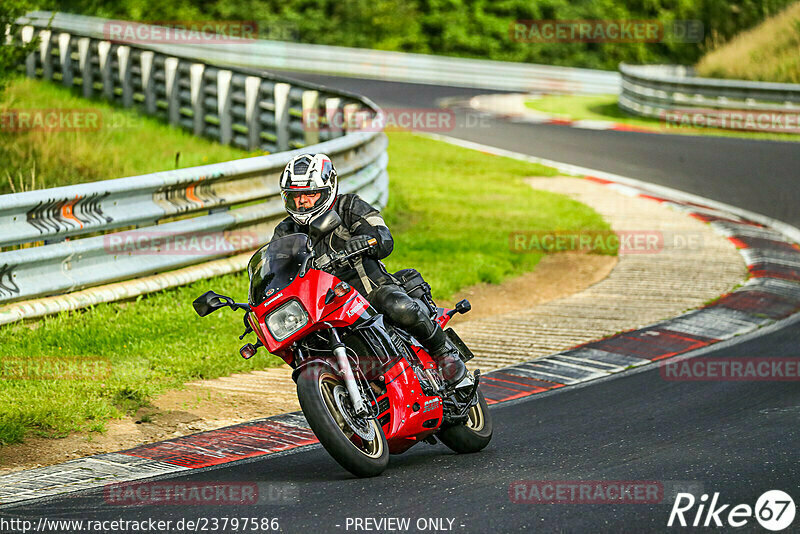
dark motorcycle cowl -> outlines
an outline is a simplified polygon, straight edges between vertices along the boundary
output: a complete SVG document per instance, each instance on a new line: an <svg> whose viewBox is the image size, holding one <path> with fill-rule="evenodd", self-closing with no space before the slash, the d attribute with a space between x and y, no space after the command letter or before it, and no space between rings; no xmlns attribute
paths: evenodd
<svg viewBox="0 0 800 534"><path fill-rule="evenodd" d="M300 233L295 233L278 238L265 245L254 254L248 263L248 273L250 280L250 291L249 298L251 306L258 306L293 282L296 277L304 270L313 255L308 235Z"/></svg>

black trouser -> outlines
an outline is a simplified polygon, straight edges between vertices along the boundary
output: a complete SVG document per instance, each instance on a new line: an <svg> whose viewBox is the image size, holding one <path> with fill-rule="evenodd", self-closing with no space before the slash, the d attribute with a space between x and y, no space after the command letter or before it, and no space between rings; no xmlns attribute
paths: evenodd
<svg viewBox="0 0 800 534"><path fill-rule="evenodd" d="M412 298L399 286L395 284L385 284L374 289L367 297L371 305L378 311L388 317L390 321L408 332L418 340L432 355L444 349L447 339L446 335L438 325L432 321L427 312L416 300Z"/></svg>

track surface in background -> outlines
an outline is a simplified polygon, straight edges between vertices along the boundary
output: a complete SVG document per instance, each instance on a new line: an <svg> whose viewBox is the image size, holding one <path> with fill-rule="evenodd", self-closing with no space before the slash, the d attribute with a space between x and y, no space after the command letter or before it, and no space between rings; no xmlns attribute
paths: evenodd
<svg viewBox="0 0 800 534"><path fill-rule="evenodd" d="M527 154L596 169L671 187L767 215L800 227L800 147L795 143L717 137L650 134L636 132L594 131L554 125L538 125L508 122L501 119L484 118L480 125L466 126L464 112L459 112L459 128L438 133ZM450 97L466 97L486 93L485 90L377 81L284 72L290 76L364 94L383 107L426 108L435 106L438 99Z"/></svg>
<svg viewBox="0 0 800 534"><path fill-rule="evenodd" d="M769 489L785 490L800 504L800 464L797 453L800 388L797 382L675 382L662 380L657 367L643 372L534 397L519 404L494 406L495 437L485 452L458 457L444 447L421 444L402 456L392 456L389 469L378 479L354 480L318 447L171 478L182 481L241 481L296 485L297 501L290 505L202 507L197 506L117 507L105 503L101 490L8 508L0 513L7 517L122 518L277 517L284 532L346 532L346 517L410 517L413 523L419 518L453 518L453 532L506 532L538 528L545 531L576 532L665 531L670 505L512 504L508 494L509 485L516 480L627 480L698 481L709 495L720 491L720 503L755 505L756 498ZM518 124L486 119L483 127L459 128L446 134L511 150L608 171L688 191L800 225L797 173L800 151L796 144L713 138L666 136ZM364 93L384 107L432 107L437 98L477 94L471 90L293 74L297 77ZM800 321L795 320L762 336L712 350L701 357L800 357ZM743 531L757 530L758 525L752 517Z"/></svg>

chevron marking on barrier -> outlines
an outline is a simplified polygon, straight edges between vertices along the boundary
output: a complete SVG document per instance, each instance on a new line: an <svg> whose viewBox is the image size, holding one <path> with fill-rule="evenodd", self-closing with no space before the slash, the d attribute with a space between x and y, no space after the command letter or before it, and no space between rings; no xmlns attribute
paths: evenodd
<svg viewBox="0 0 800 534"><path fill-rule="evenodd" d="M10 265L6 263L0 269L0 295L4 295L7 294L11 296L20 293L20 289L14 281L13 278L13 272L16 266L17 265ZM7 278L7 282L3 281Z"/></svg>
<svg viewBox="0 0 800 534"><path fill-rule="evenodd" d="M71 198L41 200L37 205L26 212L26 219L28 223L38 230L40 234L45 234L52 230L56 233L77 228L81 229L87 224L106 224L115 220L104 213L100 205L101 201L111 194L106 192L104 193L96 193L86 196L77 195Z"/></svg>
<svg viewBox="0 0 800 534"><path fill-rule="evenodd" d="M214 182L207 181L208 178L216 178L222 174L217 176L203 177L188 184L175 184L162 187L157 190L153 195L153 201L162 206L166 210L168 214L179 213L201 208L209 204L216 205L224 202L224 198L219 197L214 190Z"/></svg>

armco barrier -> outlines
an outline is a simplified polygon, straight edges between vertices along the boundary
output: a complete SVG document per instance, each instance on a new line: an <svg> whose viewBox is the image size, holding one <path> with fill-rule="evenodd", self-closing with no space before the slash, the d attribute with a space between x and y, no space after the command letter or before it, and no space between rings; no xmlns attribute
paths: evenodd
<svg viewBox="0 0 800 534"><path fill-rule="evenodd" d="M222 257L253 248L269 240L274 226L285 214L277 185L277 176L290 158L302 150L183 170L17 194L0 196L0 206L13 202L17 205L4 210L10 226L33 226L23 210L35 202L52 202L52 198L74 198L87 191L101 199L83 229L73 228L68 233L91 233L100 226L131 226L131 219L156 221L159 213L176 213L179 207L174 204L180 199L187 201L189 191L206 175L212 176L203 192L190 195L198 201L190 208L195 211L226 204L233 198L224 198L225 190L236 191L238 182L242 182L248 201L262 200L253 205L192 218L135 229L0 253L0 304L73 291L84 288L169 270ZM386 139L383 133L355 134L314 146L314 150L340 155L333 160L342 170L340 192L358 192L366 201L379 206L385 205L388 193ZM115 243L144 243L167 239L173 242L189 243L207 237L223 244L195 250L159 250L157 243L145 251L114 246ZM41 226L47 221L51 230L67 219L57 214L36 219ZM168 205L159 194L170 181L172 189L180 194L173 196L173 204ZM11 213L23 214L14 221ZM59 236L58 232L50 232L50 237ZM75 213L76 218L89 214ZM213 199L205 206L204 199Z"/></svg>
<svg viewBox="0 0 800 534"><path fill-rule="evenodd" d="M127 227L152 225L172 216L197 215L209 210L218 210L254 200L279 198L278 176L291 155L300 151L293 151L191 168L160 172L152 174L0 196L0 247L43 241L57 241L65 238ZM383 134L360 132L314 146L315 151L323 151L333 158L344 188L351 181L372 174L377 166L385 169L386 138Z"/></svg>
<svg viewBox="0 0 800 534"><path fill-rule="evenodd" d="M230 65L300 71L418 83L503 90L595 94L619 93L620 76L618 72L512 62L494 61L321 45L277 41L260 40L240 43L200 44L179 44L173 43L151 46L155 50ZM53 25L63 31L103 38L106 19L61 13L56 13ZM52 14L48 12L32 12L28 16L36 25L46 25Z"/></svg>
<svg viewBox="0 0 800 534"><path fill-rule="evenodd" d="M31 24L22 28L22 40L39 39L39 47L26 59L26 74L81 88L85 96L101 96L114 103L163 118L178 127L243 148L276 153L211 165L0 196L0 304L29 300L168 271L250 250L269 240L275 224L285 215L279 193L278 176L289 159L302 152L324 152L330 155L339 173L341 193L356 192L373 205L384 207L388 197L387 138L381 131L338 130L328 122L335 114L372 116L381 111L367 98L250 69L222 67L142 47L121 45L64 29L53 23L48 30ZM126 245L145 243L145 250ZM307 127L308 117L314 117L313 127ZM198 239L210 244L198 248Z"/></svg>
<svg viewBox="0 0 800 534"><path fill-rule="evenodd" d="M274 152L303 147L347 134L344 126L352 123L350 115L378 109L369 99L350 93L242 67L222 67L180 54L178 46L158 47L130 46L92 36L93 32L72 26L65 28L59 24L59 17L49 24L48 19L36 19L22 28L21 39L26 42L39 38L38 50L27 57L25 69L28 76L58 81L67 86L81 87L84 97L101 96L124 107L134 107L144 113L156 116L199 135L244 149ZM320 121L312 128L306 128L303 122L312 117Z"/></svg>
<svg viewBox="0 0 800 534"><path fill-rule="evenodd" d="M718 79L696 77L692 68L680 66L662 65L651 65L639 66L620 64L622 80L619 107L625 111L637 115L679 122L683 116L701 119L705 127L722 127L740 129L786 132L800 131L800 127L795 120L800 114L800 84L789 84ZM777 126L774 122L759 121L759 114L767 116L795 116L791 121Z"/></svg>

